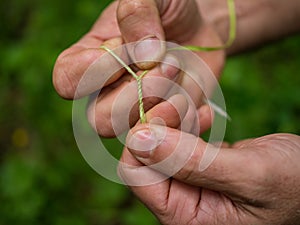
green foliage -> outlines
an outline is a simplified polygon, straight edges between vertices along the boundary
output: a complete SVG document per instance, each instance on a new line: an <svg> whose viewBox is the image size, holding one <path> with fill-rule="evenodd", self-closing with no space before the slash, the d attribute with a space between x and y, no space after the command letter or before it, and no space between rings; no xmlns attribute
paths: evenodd
<svg viewBox="0 0 300 225"><path fill-rule="evenodd" d="M226 138L230 142L245 138L256 137L272 133L278 133L283 132L300 134L300 130L299 126L300 122L300 93L299 89L300 85L299 68L300 56L299 52L300 48L300 36L297 35L264 47L258 50L236 56L228 60L221 83L226 101L227 109L233 120L228 123Z"/></svg>
<svg viewBox="0 0 300 225"><path fill-rule="evenodd" d="M0 125L0 225L9 224L23 225L28 224L63 225L100 224L113 225L157 224L156 220L144 206L135 199L125 187L106 180L94 172L86 163L77 149L73 136L71 118L72 103L59 98L52 86L52 70L55 60L59 53L87 32L102 10L111 1L107 0L72 1L44 0L1 0L0 8ZM287 132L300 133L299 126L300 98L299 90L300 78L298 74L300 70L300 37L296 36L252 52L232 58L228 62L221 82L223 87L229 113L234 120L228 125L226 139L230 141L275 132ZM121 145L115 141L105 140L105 143L116 157L120 156Z"/></svg>
<svg viewBox="0 0 300 225"><path fill-rule="evenodd" d="M133 219L128 214L136 215L137 218L149 218L147 224L156 224L155 220L148 210L134 199L126 187L108 181L96 174L86 163L78 150L73 137L71 118L72 103L61 99L55 92L52 86L52 68L59 53L81 37L84 33L88 31L103 9L110 1L106 0L74 1L68 0L64 1L50 0L39 1L35 0L3 0L0 4L0 72L0 107L1 111L0 125L0 224L44 224L71 225L96 224L101 225L132 224ZM115 142L107 141L111 149L117 148L120 153L120 145Z"/></svg>

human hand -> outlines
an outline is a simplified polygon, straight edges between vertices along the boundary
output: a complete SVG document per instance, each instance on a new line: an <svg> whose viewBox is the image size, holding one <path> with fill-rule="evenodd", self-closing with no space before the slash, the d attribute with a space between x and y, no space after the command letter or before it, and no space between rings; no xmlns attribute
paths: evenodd
<svg viewBox="0 0 300 225"><path fill-rule="evenodd" d="M104 44L112 49L116 48L126 43L144 40L144 42L139 42L144 46L134 54L129 52L130 57L140 61L146 60L161 61L175 65L180 64L169 54L166 55L164 45L157 45L157 40L169 40L174 41L181 45L216 46L220 46L220 40L213 28L206 23L201 17L199 10L195 1L191 1L171 0L167 1L157 0L121 0L112 3L102 14L93 27L84 37L75 44L66 50L58 57L53 74L53 83L58 93L64 98L71 99L75 97L77 87L83 75L92 63L106 53L104 50L99 50L99 46ZM101 92L99 97L95 98L92 105L95 106L88 114L94 118L89 120L96 120L94 125L100 135L108 137L116 135L112 128L111 114L113 103L122 89L135 82L124 70L120 70L109 79L106 83L106 87ZM156 76L170 79L180 80L180 85L195 96L195 104L200 107L201 97L201 91L191 88L191 83L188 76L178 79L179 70L172 66L168 66L166 70L162 71L159 65L144 63L136 64L143 69L155 67L147 76L152 77ZM224 57L224 51L208 52L197 53L208 65L215 75L219 75L223 65ZM145 84L145 90L154 93L163 90L167 91L169 87L163 87L154 83ZM146 111L161 101L159 98L148 98L144 100ZM82 97L96 91L92 85L87 85L81 95L77 95L76 97ZM133 126L139 118L139 116L135 109L130 115L130 125ZM120 110L133 105L129 97L119 106ZM103 62L101 69L98 76L113 65ZM150 41L145 41L145 37L150 37ZM119 120L124 120L121 116Z"/></svg>
<svg viewBox="0 0 300 225"><path fill-rule="evenodd" d="M149 121L153 115L161 117L169 128L153 124L139 124L133 128L127 138L127 146L124 150L119 169L119 173L124 182L128 184L134 193L156 216L162 224L193 224L210 225L214 224L233 225L295 225L300 224L300 163L300 137L292 134L274 134L250 140L241 141L231 146L225 145L220 148L219 153L215 159L206 170L202 171L200 165L206 150L215 150L214 146L193 135L174 129L179 125L178 112L169 110L173 114L166 116L162 115L167 102L154 107L149 115ZM146 183L153 178L160 177L164 175L168 177L175 174L170 178L158 183ZM186 159L186 164L177 172L177 163L185 161L180 159ZM173 100L173 105L179 104ZM150 167L142 169L146 165Z"/></svg>

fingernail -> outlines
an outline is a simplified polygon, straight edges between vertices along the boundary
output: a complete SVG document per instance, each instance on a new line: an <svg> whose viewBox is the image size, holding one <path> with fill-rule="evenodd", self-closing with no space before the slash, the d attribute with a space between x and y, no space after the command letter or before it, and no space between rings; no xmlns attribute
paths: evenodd
<svg viewBox="0 0 300 225"><path fill-rule="evenodd" d="M131 135L129 134L128 140L127 142L127 146L135 156L145 158L149 157L151 153L157 146L157 140L156 136L154 132L149 130L150 129L143 129L145 130L140 130L136 132Z"/></svg>
<svg viewBox="0 0 300 225"><path fill-rule="evenodd" d="M149 36L149 37L144 38L137 43L134 48L134 57L139 67L145 67L150 66L158 64L157 63L161 58L163 54L163 43L157 38L153 36ZM149 68L140 68L143 69L151 69Z"/></svg>
<svg viewBox="0 0 300 225"><path fill-rule="evenodd" d="M180 65L179 61L173 56L169 54L168 53L161 64L161 70L162 74L172 80L176 78L178 74L180 66Z"/></svg>

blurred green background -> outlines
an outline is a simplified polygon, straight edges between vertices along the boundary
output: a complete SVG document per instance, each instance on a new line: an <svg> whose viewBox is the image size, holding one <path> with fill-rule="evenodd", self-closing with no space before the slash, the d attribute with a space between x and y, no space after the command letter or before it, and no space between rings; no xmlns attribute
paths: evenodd
<svg viewBox="0 0 300 225"><path fill-rule="evenodd" d="M54 0L2 0L0 4L0 134L0 225L12 224L19 225L27 224L76 225L86 224L91 225L121 225L157 224L155 219L137 199L133 197L126 187L107 181L91 169L83 159L74 142L71 119L72 102L60 99L52 87L52 69L56 58L61 51L77 40L89 29L109 0L66 0L62 1ZM300 134L300 75L300 35L295 35L285 39L229 59L226 66L221 82L227 102L227 109L233 120L227 126L226 140L232 142L243 138L254 137L276 132L288 132Z"/></svg>

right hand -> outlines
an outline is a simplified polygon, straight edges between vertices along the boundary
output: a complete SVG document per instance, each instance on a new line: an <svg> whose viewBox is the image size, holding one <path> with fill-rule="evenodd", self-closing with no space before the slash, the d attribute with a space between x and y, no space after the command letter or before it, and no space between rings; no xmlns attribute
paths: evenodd
<svg viewBox="0 0 300 225"><path fill-rule="evenodd" d="M129 133L123 153L120 161L119 174L122 179L139 199L146 205L162 224L171 225L181 224L210 225L216 224L223 225L300 225L300 215L300 136L289 134L273 134L253 139L243 140L231 146L224 144L220 148L205 142L199 137L175 129L180 123L180 117L188 107L184 102L183 97L178 95L165 102L157 105L146 114L149 120L153 117L160 117L164 120L167 127L155 124L137 124ZM211 161L212 152L217 153L215 158ZM180 106L182 111L178 113L177 106ZM167 116L164 111L170 112Z"/></svg>
<svg viewBox="0 0 300 225"><path fill-rule="evenodd" d="M99 46L103 44L112 49L126 43L142 41L147 37L151 37L151 40L174 41L181 45L212 46L217 46L221 45L220 39L211 26L206 23L201 16L198 6L195 0L186 1L178 0L120 0L114 2L105 10L89 32L76 43L60 54L55 65L53 73L53 83L58 93L63 97L69 99L73 99L79 82L85 72L93 62L106 52L103 50L99 50ZM111 137L116 135L112 128L111 114L113 103L122 89L134 82L127 73L123 70L115 74L106 84L106 88L103 89L98 97L94 99L95 107L87 114L95 116L95 121L94 125L98 132L102 136ZM156 46L155 42L143 41L141 49L136 49L137 53L130 58L148 59L150 56L154 61L160 59L167 62L175 60L170 54L166 55L165 46ZM205 52L197 53L208 65L215 74L219 75L224 62L224 51L218 51L214 52ZM141 65L137 65L143 69L152 69L146 77L164 77L168 79L175 79L179 72L176 68L169 66L163 71L159 65L147 64ZM193 90L188 76L184 76L180 83L183 88L197 96L192 97L200 110L200 103L202 99L202 90ZM171 89L161 85L154 80L154 82L145 83L145 92L155 93L159 91ZM151 108L162 100L158 98L148 98L144 100L146 110ZM139 118L139 114L133 111L130 115L130 126L133 126ZM125 100L122 105L118 106L120 110L132 105L131 100ZM87 95L96 91L88 86L83 95ZM106 70L110 65L105 65L105 61L99 73ZM129 94L136 93L135 89ZM120 117L120 121L125 119Z"/></svg>

